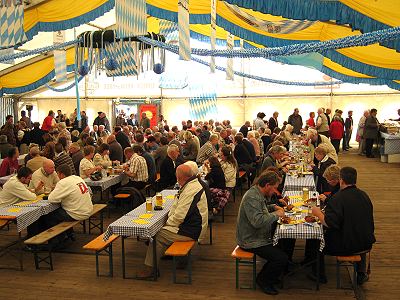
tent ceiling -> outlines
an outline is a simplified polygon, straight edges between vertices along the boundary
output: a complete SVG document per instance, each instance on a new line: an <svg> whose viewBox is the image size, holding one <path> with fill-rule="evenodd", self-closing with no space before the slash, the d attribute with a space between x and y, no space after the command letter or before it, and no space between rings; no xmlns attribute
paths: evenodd
<svg viewBox="0 0 400 300"><path fill-rule="evenodd" d="M347 0L317 2L309 0L282 0L280 4L270 5L271 1L236 0L218 1L217 9L217 37L225 41L227 31L247 41L247 46L264 47L280 46L313 41L323 41L353 35L361 34L360 29L366 32L398 25L395 20L400 10L400 0L383 0L379 3L387 8L370 11L376 6L373 1ZM364 47L355 47L334 51L328 51L323 54L314 54L276 59L286 63L312 66L333 77L351 82L362 82L374 84L386 84L399 90L398 81L400 77L400 53L396 52L398 40ZM54 31L60 28L71 28L76 24L88 23L76 27L76 33L112 26L115 22L114 0L71 1L66 9L64 0L30 0L31 7L27 9L25 26L28 35L35 35L30 41L21 46L20 50L34 49L52 44L52 32L42 32L36 35L35 31ZM191 1L190 12L192 37L202 40L210 39L210 0ZM154 17L149 19L149 31L159 32L158 19L177 20L177 0L147 0L147 12ZM237 4L240 13L265 22L294 22L289 18L301 20L313 20L308 26L301 26L289 33L273 33L257 28L233 11L228 3ZM66 40L72 40L74 36L74 29L66 29ZM348 21L352 15L362 18L363 22ZM0 64L1 75L9 65ZM338 14L339 7L348 14ZM32 57L17 60L18 64ZM0 89L2 82L0 78Z"/></svg>

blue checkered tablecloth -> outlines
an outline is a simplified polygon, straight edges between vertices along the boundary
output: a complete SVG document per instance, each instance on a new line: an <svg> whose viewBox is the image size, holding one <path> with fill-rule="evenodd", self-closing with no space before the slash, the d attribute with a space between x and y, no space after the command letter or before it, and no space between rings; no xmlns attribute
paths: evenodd
<svg viewBox="0 0 400 300"><path fill-rule="evenodd" d="M295 177L288 174L285 177L284 187L284 191L301 191L305 187L312 191L316 190L315 182L314 177L313 175L306 175L303 177Z"/></svg>
<svg viewBox="0 0 400 300"><path fill-rule="evenodd" d="M400 153L400 135L391 135L386 133L380 132L382 139L384 139L384 154L388 155L391 154L396 154Z"/></svg>
<svg viewBox="0 0 400 300"><path fill-rule="evenodd" d="M319 250L322 251L325 245L323 230L323 225L316 223L311 224L307 223L292 225L278 224L275 233L273 237L273 245L277 245L280 238L281 239L320 239L320 246ZM287 191L282 195L287 196L302 196L302 191ZM291 219L303 219L308 213L303 212L300 214L290 214ZM318 193L310 190L309 194L309 198L318 197ZM295 202L301 202L304 200L300 199L291 199L288 204L292 204ZM308 209L305 207L301 207L299 208Z"/></svg>
<svg viewBox="0 0 400 300"><path fill-rule="evenodd" d="M142 238L146 238L151 239L165 224L167 220L169 212L176 198L170 198L178 192L177 190L165 190L161 192L165 201L163 206L163 210L157 211L153 210L151 213L152 217L144 220L149 222L146 224L139 224L134 222L134 220L140 219L139 217L144 214L146 214L146 204L144 203L112 223L108 227L106 231L104 236L104 240L106 240L113 234L115 234L127 237L128 236L138 236ZM155 205L155 197L153 197L153 208Z"/></svg>
<svg viewBox="0 0 400 300"><path fill-rule="evenodd" d="M104 176L101 180L95 181L91 180L90 178L86 178L85 181L86 184L91 187L100 187L102 191L103 191L114 185L115 185L121 182L126 175L122 174L117 174L119 175L112 175L105 177Z"/></svg>
<svg viewBox="0 0 400 300"><path fill-rule="evenodd" d="M23 201L15 204L0 208L0 216L16 216L16 221L18 233L25 229L39 219L41 216L46 215L60 207L60 205L51 203L45 200L38 201Z"/></svg>

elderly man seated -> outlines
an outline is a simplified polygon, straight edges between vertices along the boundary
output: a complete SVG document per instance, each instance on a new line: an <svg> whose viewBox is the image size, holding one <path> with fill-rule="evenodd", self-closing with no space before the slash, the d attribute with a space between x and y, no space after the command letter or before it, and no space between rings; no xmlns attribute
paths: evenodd
<svg viewBox="0 0 400 300"><path fill-rule="evenodd" d="M324 234L325 242L324 254L336 256L344 256L360 254L361 260L357 265L357 283L361 284L368 280L366 256L366 252L369 252L375 242L374 229L373 206L369 196L363 191L356 187L357 175L357 171L351 167L343 167L340 171L340 191L335 194L327 204L323 213L319 207L312 207L312 213L319 219L326 229ZM321 265L320 278L320 282L326 282L323 254L321 256L320 267ZM314 265L312 274L309 274L309 278L315 280L316 278L315 267ZM316 255L319 244L316 240L314 247Z"/></svg>
<svg viewBox="0 0 400 300"><path fill-rule="evenodd" d="M150 244L148 248L145 261L145 269L137 274L137 277L142 279L152 277L153 275L153 266L154 260L158 261L168 247L175 241L181 241L198 240L206 231L208 224L208 210L206 196L204 190L197 177L193 175L193 170L188 166L184 164L177 167L176 174L177 180L180 186L179 192L175 198L174 203L170 210L166 224L156 235L156 257L153 257L153 248Z"/></svg>
<svg viewBox="0 0 400 300"><path fill-rule="evenodd" d="M39 183L35 191L30 191L27 186L30 182L32 177L32 172L29 168L25 167L21 167L18 171L17 175L12 177L3 185L3 189L0 192L0 207L5 207L3 206L11 205L20 201L29 200L36 200L36 192L43 188L43 183Z"/></svg>
<svg viewBox="0 0 400 300"><path fill-rule="evenodd" d="M238 213L236 235L237 242L240 247L261 257L267 261L257 276L257 283L265 294L276 295L279 293L274 286L278 281L280 276L286 267L288 262L288 258L286 253L277 247L273 246L272 242L273 230L272 232L273 225L279 218L284 216L284 209L274 204L270 205L266 205L266 198L269 198L276 194L280 179L276 172L268 171L262 174L257 180L256 184L249 189L243 197Z"/></svg>
<svg viewBox="0 0 400 300"><path fill-rule="evenodd" d="M125 174L130 178L129 182L127 185L135 188L140 190L145 187L148 180L148 170L147 166L146 161L141 155L143 151L143 147L135 143L132 147L132 154L131 151L126 151L127 159L130 155L129 162L129 166L126 166Z"/></svg>
<svg viewBox="0 0 400 300"><path fill-rule="evenodd" d="M283 167L289 163L287 162L280 162L284 156L287 151L285 147L277 145L270 148L268 156L264 159L261 169L261 172L265 170L269 167L276 167L279 169Z"/></svg>
<svg viewBox="0 0 400 300"><path fill-rule="evenodd" d="M177 181L176 174L176 169L179 165L183 163L183 161L180 157L180 153L179 148L174 144L168 145L167 153L167 157L163 161L160 168L160 178L158 182L158 189L161 190L174 186Z"/></svg>
<svg viewBox="0 0 400 300"><path fill-rule="evenodd" d="M338 163L338 157L336 151L334 147L330 141L326 136L319 133L314 129L309 129L306 133L306 139L310 141L311 150L312 158L314 155L314 149L320 145L321 144L325 144L327 148L327 155L335 161L335 163Z"/></svg>
<svg viewBox="0 0 400 300"><path fill-rule="evenodd" d="M55 171L55 165L53 161L48 159L46 159L43 164L43 167L35 171L32 175L32 179L30 182L29 186L31 189L35 189L38 194L46 193L50 193L54 188L59 179L56 172ZM40 183L43 183L43 187L41 189L37 190L37 186L38 187Z"/></svg>
<svg viewBox="0 0 400 300"><path fill-rule="evenodd" d="M31 158L26 164L27 167L33 172L34 172L39 169L43 166L43 162L47 159L46 158L40 155L40 152L39 147L35 146L33 147L31 147L29 151L29 156L30 154Z"/></svg>
<svg viewBox="0 0 400 300"><path fill-rule="evenodd" d="M216 146L219 142L219 135L215 134L212 134L209 139L209 141L204 144L200 149L198 153L196 161L198 164L202 164L208 159L212 156L217 154Z"/></svg>

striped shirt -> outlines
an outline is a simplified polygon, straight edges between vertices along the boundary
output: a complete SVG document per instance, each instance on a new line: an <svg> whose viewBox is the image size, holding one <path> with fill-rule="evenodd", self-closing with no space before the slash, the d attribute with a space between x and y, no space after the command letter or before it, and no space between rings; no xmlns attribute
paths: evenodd
<svg viewBox="0 0 400 300"><path fill-rule="evenodd" d="M76 175L74 164L71 157L63 152L60 153L55 155L57 156L54 159L55 168L57 169L59 165L66 164L71 168L72 174L72 175Z"/></svg>
<svg viewBox="0 0 400 300"><path fill-rule="evenodd" d="M208 141L201 147L198 153L196 161L199 164L205 163L203 162L208 159L217 153L216 148L212 145L210 141Z"/></svg>
<svg viewBox="0 0 400 300"><path fill-rule="evenodd" d="M148 180L148 173L146 161L143 157L138 155L139 154L134 153L131 158L130 161L130 167L129 171L134 175L129 179L136 182L147 182Z"/></svg>

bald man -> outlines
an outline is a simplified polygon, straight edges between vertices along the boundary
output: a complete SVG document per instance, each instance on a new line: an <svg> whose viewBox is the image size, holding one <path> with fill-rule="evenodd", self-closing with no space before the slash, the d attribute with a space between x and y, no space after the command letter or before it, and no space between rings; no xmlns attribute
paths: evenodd
<svg viewBox="0 0 400 300"><path fill-rule="evenodd" d="M32 179L29 186L31 189L35 189L37 194L48 193L52 191L59 180L59 178L56 172L55 171L55 165L53 161L49 159L46 159L43 163L43 167L35 171L32 175ZM43 183L43 187L41 189L37 189L37 188L41 182Z"/></svg>
<svg viewBox="0 0 400 300"><path fill-rule="evenodd" d="M208 210L206 196L204 190L197 177L193 175L193 171L190 166L183 164L177 167L176 172L177 180L180 186L180 190L176 197L168 215L168 219L164 227L156 234L156 242L157 254L156 258L153 257L153 246L149 245L146 256L145 263L145 268L137 274L137 277L143 279L153 277L154 273L153 266L154 259L157 259L157 266L160 258L168 247L175 241L186 241L193 240L197 241L206 232L208 224Z"/></svg>

